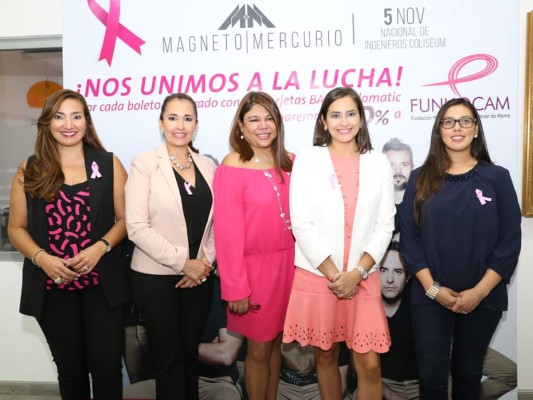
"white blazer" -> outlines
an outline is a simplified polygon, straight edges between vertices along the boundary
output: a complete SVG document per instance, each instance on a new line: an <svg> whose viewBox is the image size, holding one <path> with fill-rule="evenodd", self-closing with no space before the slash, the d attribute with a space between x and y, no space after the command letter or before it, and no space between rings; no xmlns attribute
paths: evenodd
<svg viewBox="0 0 533 400"><path fill-rule="evenodd" d="M129 238L135 243L136 247L133 254L131 266L133 270L144 273L159 275L169 275L180 274L185 262L189 257L189 248L187 230L180 193L174 173L168 157L168 151L164 143L154 150L137 155L132 161L130 174L126 184L125 192L126 196L126 226ZM206 227L204 231L197 258L205 257L212 263L215 258L214 236L212 227L213 211L213 206L210 211ZM212 192L212 185L214 173L216 166L213 160L190 151L193 160Z"/></svg>
<svg viewBox="0 0 533 400"><path fill-rule="evenodd" d="M292 228L296 239L295 265L318 275L323 275L316 269L329 255L340 271L342 271L344 252L344 203L341 190L336 177L328 148L315 146L297 153L291 175L290 198L290 208ZM394 226L394 217L396 210L394 200L394 189L389 161L383 153L368 152L360 156L359 191L354 218L348 265L348 271L353 270L365 252L372 256L376 263L380 262L390 242ZM370 272L376 271L378 266L374 265Z"/></svg>

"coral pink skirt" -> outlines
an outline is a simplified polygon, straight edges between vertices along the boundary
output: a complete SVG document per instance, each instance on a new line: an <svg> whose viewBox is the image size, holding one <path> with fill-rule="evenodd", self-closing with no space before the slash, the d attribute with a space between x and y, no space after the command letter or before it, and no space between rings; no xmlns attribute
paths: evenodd
<svg viewBox="0 0 533 400"><path fill-rule="evenodd" d="M303 346L310 344L327 351L335 342L345 341L348 347L358 353L365 353L371 351L378 353L387 352L391 344L386 316L381 298L380 281L379 272L371 273L367 279L359 284L359 292L352 300L338 298L327 286L328 282L326 278L304 270L300 268L296 268L294 280L285 321L283 340L286 343L297 341Z"/></svg>

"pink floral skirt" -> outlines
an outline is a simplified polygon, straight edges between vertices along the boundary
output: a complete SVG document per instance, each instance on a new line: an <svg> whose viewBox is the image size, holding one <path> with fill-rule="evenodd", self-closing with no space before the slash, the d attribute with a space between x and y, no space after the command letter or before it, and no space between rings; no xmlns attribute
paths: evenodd
<svg viewBox="0 0 533 400"><path fill-rule="evenodd" d="M283 342L288 343L296 340L303 346L310 344L327 351L333 343L344 341L350 349L358 353L365 353L371 351L378 353L387 352L391 344L387 321L381 297L379 272L371 273L367 280L360 283L359 292L353 299L339 299L327 286L328 280L324 277L312 273L297 267L295 274L284 327Z"/></svg>

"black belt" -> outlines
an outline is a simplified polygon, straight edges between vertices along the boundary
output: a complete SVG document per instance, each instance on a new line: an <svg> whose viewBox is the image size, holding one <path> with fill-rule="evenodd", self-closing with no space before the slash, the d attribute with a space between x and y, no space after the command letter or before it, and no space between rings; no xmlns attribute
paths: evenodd
<svg viewBox="0 0 533 400"><path fill-rule="evenodd" d="M317 370L313 370L307 373L299 373L295 371L286 369L282 369L280 373L280 379L289 384L300 386L304 386L318 382L316 371Z"/></svg>

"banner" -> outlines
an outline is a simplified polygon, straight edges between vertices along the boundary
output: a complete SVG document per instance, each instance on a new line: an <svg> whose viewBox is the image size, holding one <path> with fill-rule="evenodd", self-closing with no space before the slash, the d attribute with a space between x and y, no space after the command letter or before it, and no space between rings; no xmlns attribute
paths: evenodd
<svg viewBox="0 0 533 400"><path fill-rule="evenodd" d="M517 177L517 119L518 1L509 1L503 8L500 2L477 0L451 0L444 2L409 0L363 2L350 0L312 1L256 1L248 3L199 0L185 7L182 2L162 1L79 0L63 2L64 86L81 92L88 100L97 130L107 148L117 154L128 169L131 159L136 153L154 148L161 140L157 121L162 100L171 92L187 92L198 102L199 130L194 144L203 153L210 154L221 160L228 151L229 128L240 99L249 91L266 91L276 100L284 117L287 149L294 152L311 145L314 124L322 99L329 90L338 86L353 87L362 97L374 148L379 151L393 137L411 146L415 168L421 165L427 154L432 124L441 104L453 97L468 97L480 113L492 159L509 170L515 182ZM516 289L511 285L511 310L505 316L494 341L499 350L516 360Z"/></svg>

